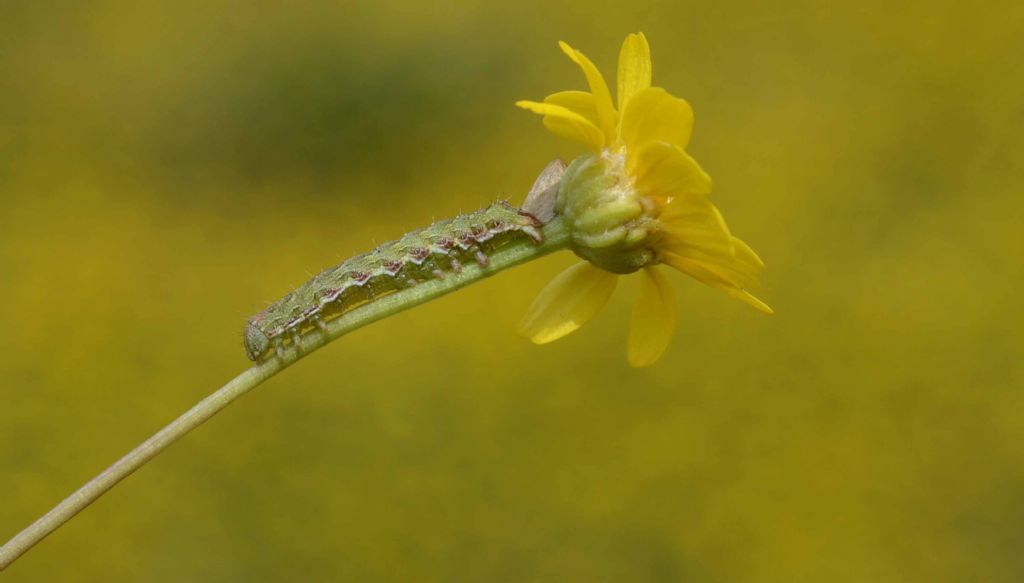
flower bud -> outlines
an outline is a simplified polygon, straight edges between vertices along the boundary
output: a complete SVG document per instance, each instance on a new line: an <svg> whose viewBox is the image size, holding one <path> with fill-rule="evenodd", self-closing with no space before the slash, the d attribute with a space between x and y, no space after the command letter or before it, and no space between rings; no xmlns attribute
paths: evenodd
<svg viewBox="0 0 1024 583"><path fill-rule="evenodd" d="M654 262L657 256L648 243L649 233L652 224L651 205L646 204L634 188L634 179L625 171L625 153L605 150L599 155L589 154L579 157L570 164L562 180L556 208L572 234L572 249L578 256L607 271L619 274L628 274Z"/></svg>

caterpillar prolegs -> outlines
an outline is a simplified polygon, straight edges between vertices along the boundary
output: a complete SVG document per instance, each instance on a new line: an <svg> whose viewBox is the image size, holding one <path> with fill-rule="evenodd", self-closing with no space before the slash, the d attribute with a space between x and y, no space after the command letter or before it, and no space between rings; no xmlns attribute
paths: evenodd
<svg viewBox="0 0 1024 583"><path fill-rule="evenodd" d="M283 298L249 319L244 334L244 345L248 357L255 361L263 359L275 350L280 353L287 341L299 345L304 333L317 327L323 327L326 321L371 302L375 299L431 278L443 278L447 272L459 273L464 262L474 261L486 268L488 261L488 254L510 243L529 238L536 244L543 243L542 224L533 214L519 210L505 202L498 202L478 211L437 222L425 228L411 232L397 240L382 244L372 251L349 259L337 266L323 271Z"/></svg>

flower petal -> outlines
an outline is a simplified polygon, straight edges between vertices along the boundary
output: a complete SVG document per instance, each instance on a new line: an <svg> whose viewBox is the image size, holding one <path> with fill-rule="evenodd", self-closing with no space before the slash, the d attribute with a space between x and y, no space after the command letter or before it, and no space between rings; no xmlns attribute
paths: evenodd
<svg viewBox="0 0 1024 583"><path fill-rule="evenodd" d="M648 42L643 33L629 34L623 43L619 56L617 76L617 92L619 112L624 111L631 97L641 90L650 87L652 75L652 67Z"/></svg>
<svg viewBox="0 0 1024 583"><path fill-rule="evenodd" d="M756 289L760 287L760 277L765 265L754 251L744 241L730 235L732 252L728 253L717 253L696 245L681 244L675 247L666 247L666 251L679 257L689 259L701 264L734 286L746 289Z"/></svg>
<svg viewBox="0 0 1024 583"><path fill-rule="evenodd" d="M516 105L524 109L543 115L545 127L558 136L583 143L596 152L600 152L604 144L604 134L588 119L564 106L547 103L541 103L529 101L517 101Z"/></svg>
<svg viewBox="0 0 1024 583"><path fill-rule="evenodd" d="M548 95L543 102L562 106L582 116L595 125L595 127L599 126L596 104L593 94L582 91L564 91Z"/></svg>
<svg viewBox="0 0 1024 583"><path fill-rule="evenodd" d="M661 255L664 262L674 268L700 281L750 305L768 314L772 314L773 310L763 302L744 289L742 282L750 275L743 276L740 270L744 267L734 262L730 265L724 265L709 259L702 259L684 256L671 252L666 252Z"/></svg>
<svg viewBox="0 0 1024 583"><path fill-rule="evenodd" d="M537 344L544 344L558 339L574 331L587 322L608 302L617 283L617 276L593 266L587 262L581 262L570 267L557 276L539 293L519 326L519 332Z"/></svg>
<svg viewBox="0 0 1024 583"><path fill-rule="evenodd" d="M643 283L633 310L628 343L628 363L634 367L642 367L651 365L659 359L667 348L675 333L677 318L674 292L666 277L654 267L644 268Z"/></svg>
<svg viewBox="0 0 1024 583"><path fill-rule="evenodd" d="M670 251L678 252L682 249L697 249L712 255L723 255L731 257L735 252L733 238L719 210L704 197L682 196L670 200L657 218L665 239L662 245Z"/></svg>
<svg viewBox="0 0 1024 583"><path fill-rule="evenodd" d="M692 132L694 120L692 108L684 99L673 96L660 87L649 87L638 92L631 98L621 113L621 124L620 135L629 150L636 150L652 142L666 142L684 149L688 143Z"/></svg>
<svg viewBox="0 0 1024 583"><path fill-rule="evenodd" d="M637 177L636 188L642 195L650 197L660 197L665 199L687 195L705 195L711 193L711 179L701 168L697 162L678 146L664 142L654 142L642 147L638 150L629 154L630 172Z"/></svg>
<svg viewBox="0 0 1024 583"><path fill-rule="evenodd" d="M696 247L683 247L666 249L667 252L679 258L691 261L702 266L722 280L736 287L747 289L757 289L760 285L760 275L763 269L758 266L729 255L714 255L707 253Z"/></svg>
<svg viewBox="0 0 1024 583"><path fill-rule="evenodd" d="M614 140L617 123L617 116L608 87L602 75L593 63L579 51L560 40L559 45L563 52L582 69L595 100L599 125L609 143Z"/></svg>
<svg viewBox="0 0 1024 583"><path fill-rule="evenodd" d="M753 266L760 270L764 268L764 263L758 255L743 241L735 237L731 237L734 245L736 259L742 263Z"/></svg>

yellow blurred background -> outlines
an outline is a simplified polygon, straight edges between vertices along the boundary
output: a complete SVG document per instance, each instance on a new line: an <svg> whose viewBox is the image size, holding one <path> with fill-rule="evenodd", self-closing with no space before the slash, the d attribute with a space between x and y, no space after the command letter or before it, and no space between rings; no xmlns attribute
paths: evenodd
<svg viewBox="0 0 1024 583"><path fill-rule="evenodd" d="M642 29L652 44L656 83L689 100L698 116L691 151L715 180L715 198L736 234L748 241L768 263L762 297L778 311L770 318L679 275L680 331L666 358L650 369L628 369L624 350L633 282L621 286L610 308L578 334L539 348L514 335L514 325L541 286L574 259L562 252L345 337L257 390L173 447L14 564L3 581L1024 581L1024 339L1019 294L1024 287L1021 147L1024 130L1024 8L1012 2L578 2L574 3L129 1L4 2L0 7L0 471L0 538L5 540L154 431L249 365L239 344L245 319L320 269L415 227L505 197L519 201L549 159L578 153L512 102L585 85L579 71L555 47L570 40L611 76L625 34Z"/></svg>

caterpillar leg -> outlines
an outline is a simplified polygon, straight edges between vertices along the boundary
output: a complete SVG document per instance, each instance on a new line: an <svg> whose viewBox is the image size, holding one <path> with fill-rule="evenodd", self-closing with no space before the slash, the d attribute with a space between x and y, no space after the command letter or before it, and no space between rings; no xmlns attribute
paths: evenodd
<svg viewBox="0 0 1024 583"><path fill-rule="evenodd" d="M318 315L312 318L314 324L321 332L326 334L327 330L326 325L322 316Z"/></svg>
<svg viewBox="0 0 1024 583"><path fill-rule="evenodd" d="M272 341L276 356L279 358L284 358L284 346L283 342L279 336Z"/></svg>
<svg viewBox="0 0 1024 583"><path fill-rule="evenodd" d="M485 253L481 249L477 248L474 252L474 256L478 264L482 267L486 268L489 264L489 259Z"/></svg>

